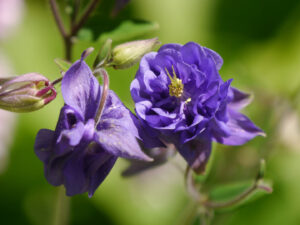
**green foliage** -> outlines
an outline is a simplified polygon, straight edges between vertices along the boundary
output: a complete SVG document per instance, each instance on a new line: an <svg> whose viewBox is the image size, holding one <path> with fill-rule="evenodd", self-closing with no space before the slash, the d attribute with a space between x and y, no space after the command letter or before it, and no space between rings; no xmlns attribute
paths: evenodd
<svg viewBox="0 0 300 225"><path fill-rule="evenodd" d="M97 8L92 15L85 24L83 28L79 33L78 38L79 38L83 37L82 32L87 33L87 29L90 34L91 39L90 40L90 41L97 40L101 33L113 30L119 25L124 18L128 18L130 14L127 10L123 11L123 12L116 16L111 15L114 8L115 2L116 1L111 1L105 0L107 1L101 1Z"/></svg>
<svg viewBox="0 0 300 225"><path fill-rule="evenodd" d="M242 182L238 182L226 184L218 186L210 191L210 200L214 202L220 202L220 203L232 200L233 199L242 194L254 186L254 181L244 181ZM256 188L256 190L254 191L242 200L235 204L229 207L217 209L217 211L226 211L235 209L238 207L245 205L254 201L264 196L269 193L264 189L260 188ZM271 183L269 182L265 182L262 184L261 182L260 184L265 186L269 188L271 188Z"/></svg>
<svg viewBox="0 0 300 225"><path fill-rule="evenodd" d="M98 41L102 42L108 38L112 39L115 44L143 37L147 35L151 34L159 29L159 25L155 22L137 21L126 20L121 23L117 28L110 32L104 33L101 35Z"/></svg>
<svg viewBox="0 0 300 225"><path fill-rule="evenodd" d="M78 37L83 42L97 40L103 42L120 27L124 18L134 25L142 25L131 18L141 18L151 21L156 21L163 27L158 34L163 43L173 42L184 43L188 41L196 41L219 52L225 60L221 72L222 77L234 78L234 86L255 94L255 99L245 112L268 133L267 139L259 138L248 143L243 147L232 147L224 149L218 146L219 156L209 162L214 164L213 170L209 173L209 164L206 175L199 177L199 182L207 179L208 174L210 185L220 180L236 180L249 175L247 169L255 157L268 156L268 175L275 183L274 193L267 197L261 197L253 204L244 204L233 213L215 214L214 225L274 225L281 224L298 225L300 220L299 211L299 195L300 183L298 177L300 169L299 158L299 148L282 147L278 133L279 117L274 117L279 111L278 99L288 100L291 91L295 92L293 100L300 116L299 102L300 38L299 25L300 5L298 0L280 1L240 1L236 0L222 1L191 1L153 0L132 1L133 8L129 6L115 18L110 16L114 1L102 0L97 11L94 15L94 21L90 21ZM85 195L72 198L70 221L70 225L89 224L111 224L115 225L150 224L163 225L176 223L178 215L186 208L186 196L182 183L181 174L174 178L178 172L175 168L147 174L133 179L120 179L119 175L124 166L120 160L113 172L115 175L106 180L96 194L95 198L89 199ZM12 137L14 146L6 152L10 156L3 164L8 164L6 171L2 171L0 182L1 212L1 224L19 224L26 225L47 224L56 196L51 192L42 192L50 186L43 177L42 165L33 153L34 138L38 130L43 127L53 129L57 121L59 108L63 105L60 94L57 100L38 112L20 115L16 132ZM1 53L5 55L11 63L16 74L32 71L40 72L52 80L60 77L52 59L63 56L63 46L46 1L32 0L26 1L26 12L22 24L13 36L6 40L1 40ZM128 89L137 67L121 71L110 70L111 80L111 87L128 106L132 103ZM225 201L249 188L251 181L230 188L216 188L211 194L212 200ZM81 0L82 5L79 15L90 0ZM245 157L244 152L256 152L252 158ZM73 54L78 58L85 46ZM110 9L106 8L101 12L103 4L111 4ZM221 164L228 165L222 170L215 169ZM70 14L62 18L67 25ZM122 35L115 40L128 41ZM73 0L58 0L59 3L75 1ZM65 8L60 5L60 11L64 14ZM102 30L106 36L100 37ZM126 36L128 31L123 29ZM241 167L245 169L237 171Z"/></svg>
<svg viewBox="0 0 300 225"><path fill-rule="evenodd" d="M94 68L99 67L100 67L105 64L105 63L110 61L111 55L112 41L111 39L107 39L106 41L99 52L94 63Z"/></svg>
<svg viewBox="0 0 300 225"><path fill-rule="evenodd" d="M102 43L104 43L108 38L112 39L115 44L139 38L145 37L145 35L150 34L158 29L158 24L156 23L146 21L137 19L132 17L130 13L130 9L126 8L116 15L113 12L115 4L115 1L102 1L99 5L94 14L89 18L87 22L78 34L77 39L84 41L96 41Z"/></svg>
<svg viewBox="0 0 300 225"><path fill-rule="evenodd" d="M29 219L33 225L52 225L53 223L54 214L55 210L55 202L56 198L55 197L54 192L50 192L46 190L37 190L39 191L32 192L27 195L24 202L24 208L27 215Z"/></svg>
<svg viewBox="0 0 300 225"><path fill-rule="evenodd" d="M151 34L159 29L159 25L154 22L127 20L121 23L116 27L112 30L105 32L100 36L96 39L98 43L103 43L108 39L112 39L112 40L115 44L124 42L144 37L150 34ZM78 36L79 40L84 41L92 41L93 37L95 39L93 35L93 31L89 29L84 28L79 32Z"/></svg>

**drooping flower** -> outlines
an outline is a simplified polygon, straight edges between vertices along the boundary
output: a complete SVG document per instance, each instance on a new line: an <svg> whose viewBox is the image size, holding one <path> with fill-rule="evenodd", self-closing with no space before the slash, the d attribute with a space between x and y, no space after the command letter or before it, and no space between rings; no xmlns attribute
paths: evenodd
<svg viewBox="0 0 300 225"><path fill-rule="evenodd" d="M88 192L91 197L96 189L106 177L114 165L118 157L143 160L151 160L141 150L137 141L138 133L137 129L133 121L133 116L129 110L124 106L113 91L105 92L104 88L101 87L82 57L82 58L72 65L63 77L61 87L65 104L61 110L60 115L55 131L44 129L40 130L37 135L35 145L35 153L44 164L45 176L49 183L55 186L64 185L68 196ZM99 120L96 118L98 114L100 102L107 93L106 101Z"/></svg>
<svg viewBox="0 0 300 225"><path fill-rule="evenodd" d="M264 135L263 131L256 126L244 115L238 111L249 103L249 95L231 87L232 79L224 82L218 73L223 63L222 58L214 51L199 45L196 43L190 42L182 46L178 44L167 44L161 47L158 52L152 52L145 55L141 60L139 69L131 85L131 93L134 101L135 101L136 113L138 117L151 133L164 142L175 144L179 152L196 172L204 172L205 165L210 155L212 140L227 145L241 145L258 135Z"/></svg>

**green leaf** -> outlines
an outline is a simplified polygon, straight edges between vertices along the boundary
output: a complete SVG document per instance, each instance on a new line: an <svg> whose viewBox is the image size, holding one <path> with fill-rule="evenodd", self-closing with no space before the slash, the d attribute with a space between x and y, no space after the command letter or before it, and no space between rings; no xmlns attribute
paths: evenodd
<svg viewBox="0 0 300 225"><path fill-rule="evenodd" d="M222 185L219 186L211 190L210 195L210 201L215 202L221 203L229 201L244 193L244 192L252 187L254 183L254 181L245 181L243 182L239 182ZM234 204L229 207L218 209L216 210L219 211L228 211L252 202L262 197L271 192L272 192L271 183L269 182L263 181L259 181L257 185L258 185L258 188L254 191L238 202Z"/></svg>
<svg viewBox="0 0 300 225"><path fill-rule="evenodd" d="M157 23L152 22L148 22L142 21L142 22L126 20L127 21L122 22L117 28L110 32L103 33L98 40L99 42L103 42L108 39L111 38L114 43L115 44L124 42L140 38L148 34L152 34L153 32L158 30L159 26Z"/></svg>
<svg viewBox="0 0 300 225"><path fill-rule="evenodd" d="M79 32L77 36L80 41L82 37L87 38L87 36L82 35L82 32L87 34L87 30L91 34L89 41L91 42L97 40L102 33L104 32L108 32L113 30L120 25L120 24L124 19L128 19L131 13L127 10L123 10L121 11L123 12L116 16L113 16L112 13L114 9L115 5L115 1L109 0L105 0L107 1L101 1L101 2L88 19L84 26Z"/></svg>
<svg viewBox="0 0 300 225"><path fill-rule="evenodd" d="M132 14L130 4L127 6L128 2L108 1L102 1L90 16L87 21L79 32L77 36L78 40L82 40L91 42L96 41L102 45L108 38L112 39L115 44L132 40L137 38L145 39L150 37L143 36L150 33L153 37L152 32L158 29L158 24L145 21L134 18L132 18Z"/></svg>
<svg viewBox="0 0 300 225"><path fill-rule="evenodd" d="M91 30L87 29L81 29L78 34L77 38L82 41L90 41L94 39L93 32Z"/></svg>
<svg viewBox="0 0 300 225"><path fill-rule="evenodd" d="M71 63L63 59L57 58L55 59L54 60L54 61L58 66L61 72L65 72L70 68L71 64Z"/></svg>

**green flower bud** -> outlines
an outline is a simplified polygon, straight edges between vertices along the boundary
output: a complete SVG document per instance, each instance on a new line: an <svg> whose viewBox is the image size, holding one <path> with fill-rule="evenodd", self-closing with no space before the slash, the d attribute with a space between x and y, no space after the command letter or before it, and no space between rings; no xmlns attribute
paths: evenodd
<svg viewBox="0 0 300 225"><path fill-rule="evenodd" d="M9 78L0 79L0 108L6 110L14 112L29 112L37 110L41 108L48 103L53 100L56 96L56 91L47 78L39 74L35 73L29 73L20 76Z"/></svg>
<svg viewBox="0 0 300 225"><path fill-rule="evenodd" d="M154 39L141 40L129 42L122 44L119 45L114 48L112 52L112 57L110 65L111 65L116 69L125 69L130 67L137 63L145 54L153 50L156 46L160 44L160 43L157 38L152 38Z"/></svg>

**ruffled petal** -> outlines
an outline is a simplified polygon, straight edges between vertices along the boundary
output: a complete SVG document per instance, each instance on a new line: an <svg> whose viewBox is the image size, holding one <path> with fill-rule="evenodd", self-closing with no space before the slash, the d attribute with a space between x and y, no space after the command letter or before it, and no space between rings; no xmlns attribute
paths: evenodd
<svg viewBox="0 0 300 225"><path fill-rule="evenodd" d="M226 124L227 130L229 131L230 135L217 140L220 143L227 145L242 145L257 136L265 136L265 133L259 128L248 118L244 115L238 112L231 110L229 110L229 120Z"/></svg>
<svg viewBox="0 0 300 225"><path fill-rule="evenodd" d="M197 173L204 173L207 162L211 153L211 149L212 145L210 136L203 135L202 137L199 137L179 146L177 146L179 152L184 158L192 169Z"/></svg>
<svg viewBox="0 0 300 225"><path fill-rule="evenodd" d="M50 130L46 129L40 129L36 137L34 147L35 153L42 162L46 163L48 162L52 152L52 147L54 143L53 142L54 132Z"/></svg>
<svg viewBox="0 0 300 225"><path fill-rule="evenodd" d="M195 64L196 65L199 67L203 62L203 58L204 60L206 54L203 47L202 48L199 44L192 42L188 42L190 43L187 43L183 46L180 49L184 62L191 65Z"/></svg>
<svg viewBox="0 0 300 225"><path fill-rule="evenodd" d="M106 152L101 149L96 153L88 155L86 160L88 167L86 168L87 174L89 181L88 191L89 197L92 197L95 191L101 183L102 183L113 167L118 157L112 155Z"/></svg>
<svg viewBox="0 0 300 225"><path fill-rule="evenodd" d="M103 114L101 118L100 122L97 126L96 139L95 141L106 151L115 156L143 160L151 160L147 155L143 153L137 141L138 134L138 130L132 118L131 112L124 106L116 95L111 91L110 91Z"/></svg>
<svg viewBox="0 0 300 225"><path fill-rule="evenodd" d="M75 146L79 144L81 140L84 133L84 125L82 122L78 122L72 129L68 130L67 129L62 131L60 134L60 135L57 140L57 143L61 142L62 140L68 143L68 145L73 146Z"/></svg>
<svg viewBox="0 0 300 225"><path fill-rule="evenodd" d="M138 130L138 135L140 140L142 140L142 143L145 148L148 148L165 147L165 146L161 140L159 138L160 133L156 130L147 125L144 120L140 120L133 115L132 114L132 118Z"/></svg>
<svg viewBox="0 0 300 225"><path fill-rule="evenodd" d="M168 144L166 148L154 148L145 150L150 157L153 158L153 162L143 162L134 160L130 160L130 165L122 172L122 176L126 176L124 177L136 175L143 172L149 170L147 169L152 169L165 163L166 162L176 154L176 150L173 144Z"/></svg>
<svg viewBox="0 0 300 225"><path fill-rule="evenodd" d="M232 99L229 105L230 108L235 110L239 110L245 107L249 104L251 103L252 99L251 95L247 93L241 91L235 88L231 88L231 97Z"/></svg>
<svg viewBox="0 0 300 225"><path fill-rule="evenodd" d="M219 54L212 50L205 47L204 48L205 52L210 56L211 56L215 63L217 70L220 70L223 64L223 60L221 56Z"/></svg>
<svg viewBox="0 0 300 225"><path fill-rule="evenodd" d="M74 109L69 106L65 105L61 110L58 122L56 128L54 138L56 140L56 144L64 145L75 146L79 143L82 138L82 136L84 132L84 126L83 119ZM58 148L56 152L57 153L59 153Z"/></svg>
<svg viewBox="0 0 300 225"><path fill-rule="evenodd" d="M159 52L163 51L167 49L171 49L179 51L182 46L182 45L175 43L169 43L171 44L166 44L160 47L161 48L157 51Z"/></svg>
<svg viewBox="0 0 300 225"><path fill-rule="evenodd" d="M152 103L149 101L143 101L136 103L136 109L135 109L138 116L143 119L146 119L146 114L148 110L152 107Z"/></svg>
<svg viewBox="0 0 300 225"><path fill-rule="evenodd" d="M48 182L53 185L56 186L58 186L64 183L64 178L63 169L65 165L65 163L69 158L70 154L71 156L71 151L66 151L66 153L62 155L54 155L52 151L52 153L51 158L48 163L45 164L44 167L45 176Z"/></svg>
<svg viewBox="0 0 300 225"><path fill-rule="evenodd" d="M212 135L217 142L223 142L221 141L225 139L224 138L230 137L231 133L231 131L228 125L222 121L217 120L216 118L212 118L209 123L209 128L210 130Z"/></svg>
<svg viewBox="0 0 300 225"><path fill-rule="evenodd" d="M88 145L88 143L84 143L82 142L75 148L73 153L65 160L62 171L63 171L64 181L64 185L66 189L66 193L68 196L72 196L76 194L80 194L86 192L88 187L88 183L86 177L85 170L84 172L85 163L84 156L84 152Z"/></svg>

